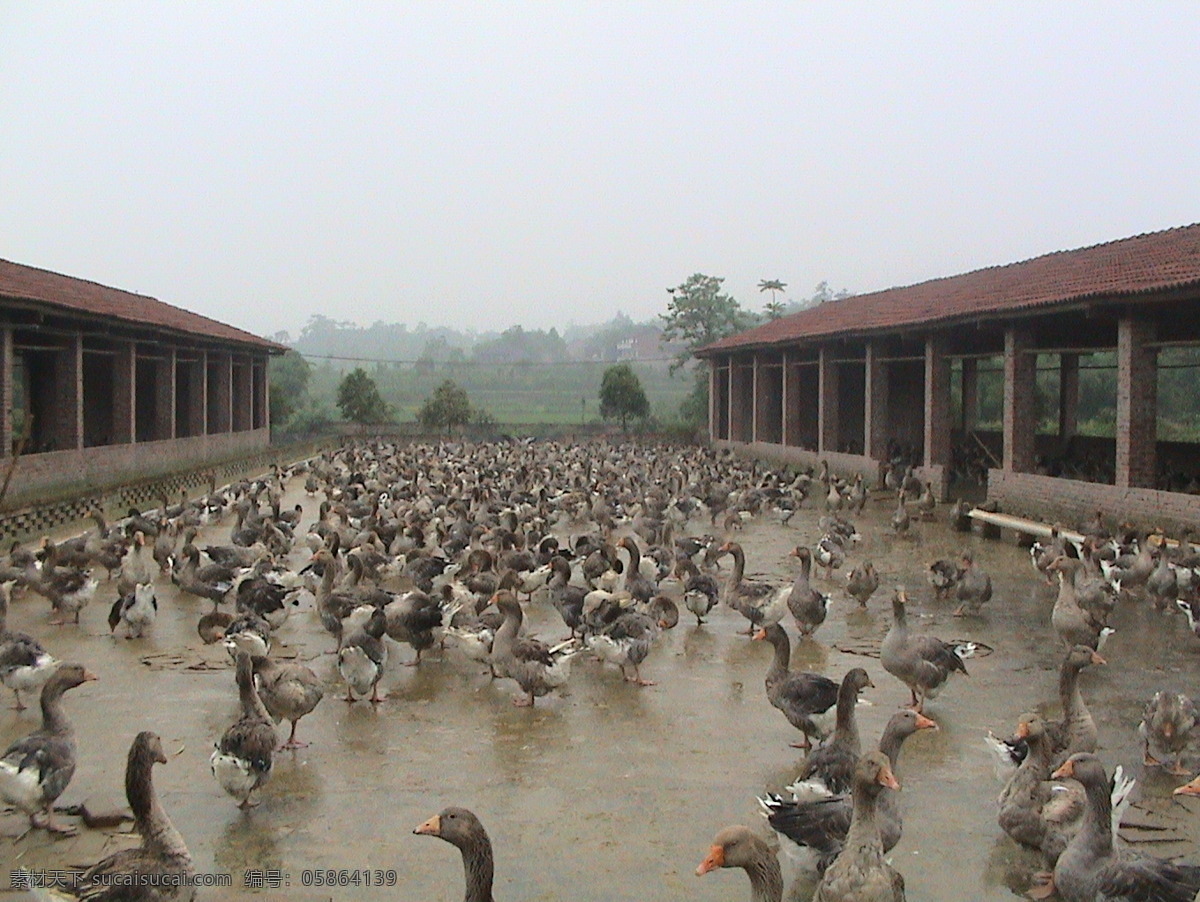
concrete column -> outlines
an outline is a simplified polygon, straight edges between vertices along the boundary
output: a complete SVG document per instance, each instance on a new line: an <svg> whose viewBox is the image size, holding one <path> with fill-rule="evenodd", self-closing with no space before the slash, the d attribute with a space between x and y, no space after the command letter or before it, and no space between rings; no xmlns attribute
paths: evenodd
<svg viewBox="0 0 1200 902"><path fill-rule="evenodd" d="M745 425L751 413L744 405L744 391L745 367L731 358L730 362L728 382L729 409L729 418L727 422L727 438L732 441L746 441Z"/></svg>
<svg viewBox="0 0 1200 902"><path fill-rule="evenodd" d="M268 370L269 366L269 357L263 359L253 367L254 378L255 414L254 429L269 428L270 424L270 404Z"/></svg>
<svg viewBox="0 0 1200 902"><path fill-rule="evenodd" d="M113 360L113 396L112 403L113 417L112 432L114 444L123 444L136 442L135 416L136 406L136 344L131 341L119 343Z"/></svg>
<svg viewBox="0 0 1200 902"><path fill-rule="evenodd" d="M797 418L794 404L797 388L794 368L791 364L790 355L785 351L782 356L781 397L781 444L786 446L794 445L793 436L797 428Z"/></svg>
<svg viewBox="0 0 1200 902"><path fill-rule="evenodd" d="M1117 487L1134 487L1151 488L1155 486L1157 465L1156 451L1157 433L1157 364L1156 351L1146 345L1155 339L1154 322L1126 315L1119 320L1117 354L1116 483Z"/></svg>
<svg viewBox="0 0 1200 902"><path fill-rule="evenodd" d="M12 456L14 443L12 410L13 404L13 369L14 365L13 334L12 327L0 327L0 456Z"/></svg>
<svg viewBox="0 0 1200 902"><path fill-rule="evenodd" d="M83 396L82 385L83 373L82 334L77 332L68 338L66 347L56 355L55 405L52 414L55 421L51 428L55 437L54 446L56 450L80 449L83 445Z"/></svg>
<svg viewBox="0 0 1200 902"><path fill-rule="evenodd" d="M170 347L154 364L157 377L155 383L155 417L154 436L160 440L176 438L175 409L176 379L176 350Z"/></svg>
<svg viewBox="0 0 1200 902"><path fill-rule="evenodd" d="M961 379L962 409L962 428L964 432L974 431L978 425L978 361L974 358L962 359Z"/></svg>
<svg viewBox="0 0 1200 902"><path fill-rule="evenodd" d="M834 361L834 353L832 348L823 345L819 350L818 367L818 450L822 453L838 451L839 425L839 382L837 365Z"/></svg>
<svg viewBox="0 0 1200 902"><path fill-rule="evenodd" d="M877 342L868 342L866 347L865 370L864 428L864 453L868 457L881 462L885 458L888 432L888 384L886 364L881 360L882 346Z"/></svg>
<svg viewBox="0 0 1200 902"><path fill-rule="evenodd" d="M1029 337L1025 331L1012 327L1005 330L1004 358L1003 451L1003 469L1013 472L1028 472L1033 468L1036 429L1035 412L1036 356L1025 351L1029 348Z"/></svg>
<svg viewBox="0 0 1200 902"><path fill-rule="evenodd" d="M943 466L949 463L951 442L950 389L950 362L944 352L943 342L940 338L932 336L927 338L925 347L924 394L924 466Z"/></svg>
<svg viewBox="0 0 1200 902"><path fill-rule="evenodd" d="M1060 390L1058 428L1060 443L1064 451L1073 436L1077 435L1078 421L1079 379L1079 354L1060 354Z"/></svg>

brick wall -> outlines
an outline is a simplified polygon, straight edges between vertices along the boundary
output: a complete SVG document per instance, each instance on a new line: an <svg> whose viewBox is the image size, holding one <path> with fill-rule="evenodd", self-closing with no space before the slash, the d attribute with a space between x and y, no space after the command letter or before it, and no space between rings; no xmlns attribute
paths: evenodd
<svg viewBox="0 0 1200 902"><path fill-rule="evenodd" d="M1098 509L1111 521L1128 521L1147 527L1160 526L1174 532L1183 526L1200 527L1200 496L1141 488L1128 488L993 469L989 471L988 495L998 502L1004 512L1046 520L1060 520L1070 523L1089 520Z"/></svg>
<svg viewBox="0 0 1200 902"><path fill-rule="evenodd" d="M203 467L212 462L245 456L266 450L270 443L270 429L149 442L103 446L26 455L19 459L3 504L7 508L52 499L98 491L103 487L159 476L192 467ZM0 473L6 473L12 458L0 458Z"/></svg>

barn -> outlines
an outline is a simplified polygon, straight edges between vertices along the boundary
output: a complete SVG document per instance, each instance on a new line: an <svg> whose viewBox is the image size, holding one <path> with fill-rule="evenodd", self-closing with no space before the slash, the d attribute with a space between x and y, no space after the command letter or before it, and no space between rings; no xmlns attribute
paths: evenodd
<svg viewBox="0 0 1200 902"><path fill-rule="evenodd" d="M1200 524L1200 461L1193 435L1200 341L1200 223L1137 236L820 304L711 344L697 352L709 365L710 439L715 445L781 462L810 465L825 459L834 471L876 474L883 468L912 468L941 498L988 496L1010 511L1045 517L1089 517L1095 510L1141 522L1178 526Z"/></svg>
<svg viewBox="0 0 1200 902"><path fill-rule="evenodd" d="M6 459L0 465L9 482L5 506L76 492L81 492L254 454L270 444L267 366L270 355L284 352L284 347L244 331L147 296L0 259L0 446Z"/></svg>

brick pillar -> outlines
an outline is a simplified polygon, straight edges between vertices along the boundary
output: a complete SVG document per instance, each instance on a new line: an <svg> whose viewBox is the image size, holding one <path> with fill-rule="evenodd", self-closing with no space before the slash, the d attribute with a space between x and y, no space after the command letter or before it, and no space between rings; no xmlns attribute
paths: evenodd
<svg viewBox="0 0 1200 902"><path fill-rule="evenodd" d="M215 422L208 425L217 434L232 432L232 357L227 353L220 353L216 355L216 397L214 401Z"/></svg>
<svg viewBox="0 0 1200 902"><path fill-rule="evenodd" d="M1064 452L1073 436L1077 435L1079 390L1079 354L1060 354L1060 389L1058 427L1060 444Z"/></svg>
<svg viewBox="0 0 1200 902"><path fill-rule="evenodd" d="M188 401L189 420L187 426L188 433L192 436L204 435L206 431L207 405L207 363L205 353L201 351L199 362L189 363L191 377L188 383L189 396Z"/></svg>
<svg viewBox="0 0 1200 902"><path fill-rule="evenodd" d="M951 422L950 411L950 362L944 352L943 342L939 338L931 337L926 340L924 375L925 385L924 396L924 461L926 466L943 465L949 463Z"/></svg>
<svg viewBox="0 0 1200 902"><path fill-rule="evenodd" d="M834 360L833 349L828 346L822 346L819 351L818 366L818 450L822 453L838 451L839 427L839 390L838 367Z"/></svg>
<svg viewBox="0 0 1200 902"><path fill-rule="evenodd" d="M708 424L710 441L718 438L717 432L718 428L717 403L717 358L710 358L707 362L708 370L708 400L709 404L708 417Z"/></svg>
<svg viewBox="0 0 1200 902"><path fill-rule="evenodd" d="M83 445L82 338L81 333L75 333L67 339L67 346L56 355L54 410L50 412L54 422L51 427L55 438L54 446L56 450L80 449Z"/></svg>
<svg viewBox="0 0 1200 902"><path fill-rule="evenodd" d="M881 462L886 456L889 417L888 406L888 379L887 366L882 360L882 346L877 342L868 342L866 347L865 368L864 434L864 452L866 456Z"/></svg>
<svg viewBox="0 0 1200 902"><path fill-rule="evenodd" d="M134 342L123 342L118 345L113 361L113 390L112 407L113 415L112 432L114 444L123 444L136 442L135 418L136 354L136 346Z"/></svg>
<svg viewBox="0 0 1200 902"><path fill-rule="evenodd" d="M978 377L977 358L964 358L961 362L961 399L962 405L961 418L963 432L973 432L978 426Z"/></svg>
<svg viewBox="0 0 1200 902"><path fill-rule="evenodd" d="M747 375L747 367L731 359L729 375L729 407L728 438L732 441L738 441L743 442L747 440L746 426L752 416L752 410L748 409L744 402L745 394L745 382Z"/></svg>
<svg viewBox="0 0 1200 902"><path fill-rule="evenodd" d="M13 404L13 368L14 364L13 337L12 327L1 327L0 332L0 456L12 456L14 443L12 410Z"/></svg>
<svg viewBox="0 0 1200 902"><path fill-rule="evenodd" d="M259 398L262 398L259 423L256 424L261 428L267 429L271 428L271 384L268 376L271 366L271 357L264 357L262 366L258 367L258 382Z"/></svg>
<svg viewBox="0 0 1200 902"><path fill-rule="evenodd" d="M1154 322L1124 315L1118 325L1117 366L1116 463L1115 484L1119 487L1134 487L1153 488L1157 473L1156 449L1157 435L1157 366L1156 351L1146 345L1155 338Z"/></svg>
<svg viewBox="0 0 1200 902"><path fill-rule="evenodd" d="M1026 352L1030 342L1027 333L1014 327L1005 331L1004 357L1003 448L1003 469L1013 472L1028 472L1033 468L1036 427L1035 412L1036 355Z"/></svg>
<svg viewBox="0 0 1200 902"><path fill-rule="evenodd" d="M176 426L175 422L176 410L175 404L176 386L176 351L171 347L154 364L156 371L155 392L155 414L154 437L160 440L176 438Z"/></svg>
<svg viewBox="0 0 1200 902"><path fill-rule="evenodd" d="M756 354L752 357L751 372L751 381L752 395L750 441L755 442L759 441L760 406L763 402L761 397L762 391L762 380L758 355Z"/></svg>
<svg viewBox="0 0 1200 902"><path fill-rule="evenodd" d="M792 364L788 353L784 352L782 356L781 418L781 443L786 446L797 444L793 438L798 429L798 419L795 404L798 388L796 380L796 368Z"/></svg>

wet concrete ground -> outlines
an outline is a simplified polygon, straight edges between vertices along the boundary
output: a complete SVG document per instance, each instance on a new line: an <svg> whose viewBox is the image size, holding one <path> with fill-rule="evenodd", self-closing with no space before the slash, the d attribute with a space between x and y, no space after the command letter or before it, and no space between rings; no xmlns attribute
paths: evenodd
<svg viewBox="0 0 1200 902"><path fill-rule="evenodd" d="M383 705L345 704L331 645L309 601L277 634L276 653L299 656L328 681L326 699L299 727L310 748L279 755L259 807L243 814L211 777L208 760L214 742L237 715L237 693L224 648L201 646L194 625L209 604L180 594L166 582L159 586L160 616L145 640L110 638L105 618L114 589L104 582L78 628L48 626L48 602L33 595L14 602L9 626L33 633L61 660L80 660L101 677L66 696L80 744L79 767L60 805L95 797L120 800L127 747L139 729L159 731L172 760L155 771L156 786L201 871L230 873L233 889L201 891L205 899L244 897L246 869L276 873L288 898L458 900L463 888L459 853L447 843L410 834L415 826L450 803L470 807L481 817L496 847L496 897L501 900L739 899L750 894L741 871L693 875L717 829L738 821L768 833L754 797L790 783L803 757L787 745L799 736L766 700L762 683L772 648L737 634L746 621L720 606L700 628L687 613L651 653L641 672L659 685L639 689L593 660L578 660L567 690L529 710L512 707L513 682L490 679L452 646L411 669L411 649L392 644ZM875 648L890 622L890 585L907 584L913 629L985 642L995 653L968 663L970 678L958 678L926 709L942 729L912 737L901 756L905 834L891 856L915 900L1001 900L1024 892L1038 858L1013 844L996 825L997 780L983 737L989 729L1008 733L1025 710L1056 712L1058 649L1048 622L1055 591L1039 580L1022 548L950 532L943 522L919 524L912 539L886 535L894 500L879 498L858 521L863 538L834 582L813 581L833 598L818 640L793 643L793 667L818 670L838 680L850 666L865 666L875 682L858 714L865 745L876 741L886 719L909 694L873 657L838 650ZM1181 779L1143 770L1135 729L1144 704L1158 688L1194 692L1200 645L1179 617L1156 615L1143 602L1124 602L1106 653L1110 666L1085 670L1082 689L1100 728L1101 756L1109 767L1121 762L1139 778L1140 817L1155 817L1172 841L1140 846L1157 854L1195 855L1200 804L1169 797ZM35 831L14 844L25 822L11 813L0 818L0 871L87 864L130 841L87 830L70 840ZM966 545L993 577L996 595L979 618L952 618L953 604L934 602L924 569ZM787 528L767 518L747 524L740 536L751 572L790 581L796 562L786 552L818 538L816 511L801 511ZM301 890L305 869L395 869L396 889ZM865 556L873 559L885 582L864 613L841 589L846 571ZM0 710L0 742L6 744L37 727L35 708L22 714ZM528 613L534 632L547 639L565 635L561 621L549 605L534 603ZM293 480L284 505L302 502L310 523L318 504ZM809 884L794 881L785 860L789 899L808 899ZM228 525L205 531L207 541L226 542Z"/></svg>

